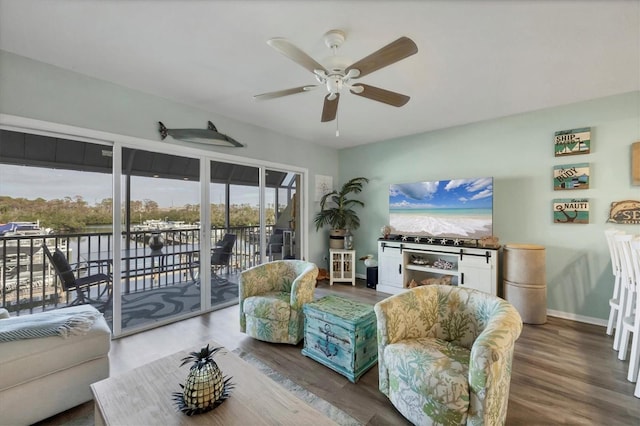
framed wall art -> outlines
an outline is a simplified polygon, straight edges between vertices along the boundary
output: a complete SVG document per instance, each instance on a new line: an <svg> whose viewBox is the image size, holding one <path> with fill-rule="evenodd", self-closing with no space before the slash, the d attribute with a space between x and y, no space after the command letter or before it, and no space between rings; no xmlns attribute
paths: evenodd
<svg viewBox="0 0 640 426"><path fill-rule="evenodd" d="M631 145L631 175L632 185L636 186L640 186L640 140Z"/></svg>
<svg viewBox="0 0 640 426"><path fill-rule="evenodd" d="M319 202L323 196L333 190L333 180L332 176L319 175L315 175L315 201Z"/></svg>
<svg viewBox="0 0 640 426"><path fill-rule="evenodd" d="M578 163L576 164L560 165L554 166L553 174L554 182L554 190L565 190L588 189L590 182L590 167L589 163Z"/></svg>
<svg viewBox="0 0 640 426"><path fill-rule="evenodd" d="M590 153L591 141L591 131L589 127L575 129L565 130L555 132L554 139L554 149L556 157L562 156L584 154Z"/></svg>
<svg viewBox="0 0 640 426"><path fill-rule="evenodd" d="M589 224L589 200L585 198L578 199L553 199L553 219L554 223L585 224Z"/></svg>

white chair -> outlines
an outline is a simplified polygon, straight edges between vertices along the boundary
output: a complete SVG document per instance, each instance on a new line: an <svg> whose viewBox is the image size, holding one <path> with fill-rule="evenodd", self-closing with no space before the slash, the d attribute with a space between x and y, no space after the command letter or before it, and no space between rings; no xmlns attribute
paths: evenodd
<svg viewBox="0 0 640 426"><path fill-rule="evenodd" d="M620 233L613 236L616 251L618 258L620 274L619 311L616 320L613 349L619 351L623 327L622 325L625 314L630 308L629 306L630 298L629 284L628 283L629 279L625 261L623 248L625 241L629 241L632 239L632 235L628 235L624 233Z"/></svg>
<svg viewBox="0 0 640 426"><path fill-rule="evenodd" d="M619 235L623 233L614 229L606 229L605 234L611 259L612 270L614 277L614 282L612 296L609 300L610 310L606 332L607 335L613 335L615 331L614 342L614 349L617 349L619 345L619 329L617 326L617 319L622 316L620 303L622 290L621 281L621 273L620 258L618 254L617 245L614 236Z"/></svg>
<svg viewBox="0 0 640 426"><path fill-rule="evenodd" d="M632 341L631 358L629 368L628 380L635 381L637 377L637 360L639 339L640 323L640 312L636 308L636 300L638 296L636 274L634 265L632 245L633 235L619 235L614 237L618 243L619 252L621 261L622 279L622 283L627 289L627 299L623 309L622 320L620 331L620 344L619 348L618 359L625 361L630 334Z"/></svg>
<svg viewBox="0 0 640 426"><path fill-rule="evenodd" d="M632 244L633 252L635 255L636 277L636 278L640 278L639 271L640 273L640 242L637 238ZM635 389L634 396L640 398L640 366L638 369L638 375L636 379L636 385ZM640 282L639 285L640 287Z"/></svg>
<svg viewBox="0 0 640 426"><path fill-rule="evenodd" d="M627 379L632 382L639 381L640 359L640 236L636 236L630 243L630 257L634 283L635 283L635 313L630 317L623 318L623 331L628 330L632 335L632 342L629 363L629 367ZM639 394L640 388L636 385L636 396L640 396Z"/></svg>

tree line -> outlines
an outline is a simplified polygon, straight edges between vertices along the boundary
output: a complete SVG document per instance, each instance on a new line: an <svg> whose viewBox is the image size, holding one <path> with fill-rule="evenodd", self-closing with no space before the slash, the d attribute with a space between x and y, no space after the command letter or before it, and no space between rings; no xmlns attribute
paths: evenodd
<svg viewBox="0 0 640 426"><path fill-rule="evenodd" d="M59 199L46 200L42 198L31 199L0 196L0 224L16 221L40 222L40 226L44 228L50 228L58 232L84 232L89 226L111 225L113 203L111 198L104 199L92 206L84 200L82 196L66 197ZM200 218L200 204L190 204L180 207L160 208L157 202L146 199L130 201L131 224L141 223L147 220L159 219L170 221L182 221L188 223L198 222ZM247 204L235 204L230 206L230 227L259 225L259 207ZM211 204L211 217L212 227L225 227L225 204ZM275 224L275 213L273 205L266 208L266 224Z"/></svg>

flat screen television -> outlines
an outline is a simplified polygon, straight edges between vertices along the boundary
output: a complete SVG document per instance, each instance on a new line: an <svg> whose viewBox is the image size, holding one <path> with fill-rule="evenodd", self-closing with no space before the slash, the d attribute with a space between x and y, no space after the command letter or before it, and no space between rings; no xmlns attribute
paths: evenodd
<svg viewBox="0 0 640 426"><path fill-rule="evenodd" d="M444 238L479 239L492 236L493 232L492 222L493 218L493 177L488 177L468 179L457 179L395 184L390 185L389 194L389 223L392 234L407 236L430 236Z"/></svg>

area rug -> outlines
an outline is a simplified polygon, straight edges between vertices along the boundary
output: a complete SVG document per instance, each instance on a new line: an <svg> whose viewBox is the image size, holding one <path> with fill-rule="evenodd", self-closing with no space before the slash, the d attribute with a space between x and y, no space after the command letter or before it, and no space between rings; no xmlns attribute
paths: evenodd
<svg viewBox="0 0 640 426"><path fill-rule="evenodd" d="M159 321L167 318L185 313L198 311L200 307L200 288L190 282L190 284L171 286L122 296L122 329L137 327ZM221 308L238 303L238 285L231 282L220 284L211 285L211 302L213 307ZM110 319L110 310L105 313L105 318Z"/></svg>
<svg viewBox="0 0 640 426"><path fill-rule="evenodd" d="M347 413L323 399L305 389L280 373L276 371L251 354L238 348L231 351L247 362L252 365L300 399L317 410L321 412L335 422L341 425L352 426L361 425L361 423Z"/></svg>

